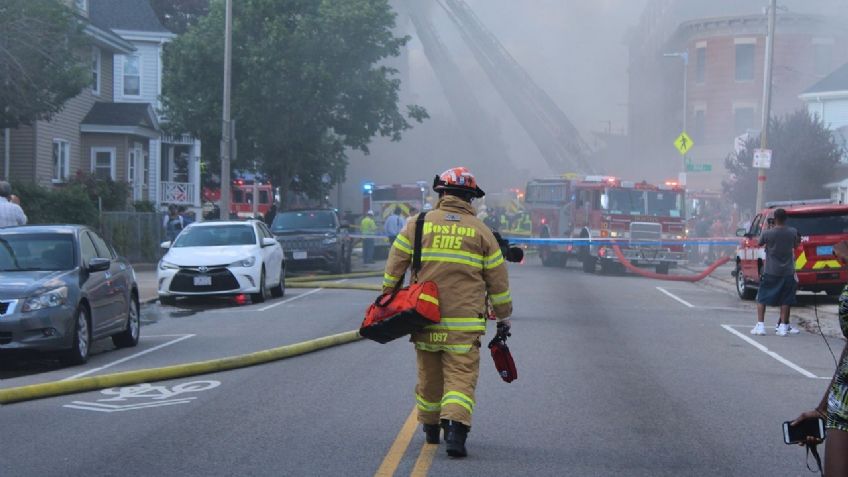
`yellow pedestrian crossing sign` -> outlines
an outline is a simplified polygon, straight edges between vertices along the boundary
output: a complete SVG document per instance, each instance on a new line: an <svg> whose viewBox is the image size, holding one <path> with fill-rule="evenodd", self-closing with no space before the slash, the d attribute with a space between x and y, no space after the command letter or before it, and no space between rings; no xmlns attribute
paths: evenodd
<svg viewBox="0 0 848 477"><path fill-rule="evenodd" d="M694 143L690 136L684 131L678 137L675 141L674 144L677 149L681 155L686 155L689 150L694 146Z"/></svg>

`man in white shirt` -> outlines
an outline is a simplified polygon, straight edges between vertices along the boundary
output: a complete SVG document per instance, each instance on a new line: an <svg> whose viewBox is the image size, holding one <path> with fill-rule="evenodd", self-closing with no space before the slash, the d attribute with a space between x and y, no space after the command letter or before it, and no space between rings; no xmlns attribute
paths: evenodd
<svg viewBox="0 0 848 477"><path fill-rule="evenodd" d="M393 244L396 237L403 229L405 225L405 221L401 216L401 209L397 206L391 215L387 218L384 226L384 230L388 238L390 245Z"/></svg>
<svg viewBox="0 0 848 477"><path fill-rule="evenodd" d="M21 207L10 200L12 196L12 189L10 184L5 181L0 181L0 227L24 225L27 223L27 218Z"/></svg>

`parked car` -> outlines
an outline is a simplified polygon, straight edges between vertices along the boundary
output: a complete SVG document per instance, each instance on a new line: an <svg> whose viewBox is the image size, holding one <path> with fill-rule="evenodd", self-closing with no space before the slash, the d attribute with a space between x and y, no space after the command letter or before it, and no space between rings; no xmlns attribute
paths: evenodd
<svg viewBox="0 0 848 477"><path fill-rule="evenodd" d="M110 336L116 347L133 347L137 345L140 333L139 294L134 271L130 264L122 258L95 232L83 226L62 225L58 226L25 226L0 229L0 351L15 350L29 350L43 352L57 352L64 361L73 364L81 364L87 361L92 342Z"/></svg>
<svg viewBox="0 0 848 477"><path fill-rule="evenodd" d="M282 246L287 258L293 266L300 268L322 268L334 273L349 273L351 269L351 261L353 242L348 231L348 224L343 224L335 211L330 209L305 210L278 212L270 229Z"/></svg>
<svg viewBox="0 0 848 477"><path fill-rule="evenodd" d="M162 304L174 305L177 298L183 296L228 296L249 294L254 303L264 302L269 296L280 297L285 293L286 262L281 247L264 223L254 220L244 221L220 221L193 223L182 230L173 243L164 242L161 247L168 250L158 265L159 298Z"/></svg>
<svg viewBox="0 0 848 477"><path fill-rule="evenodd" d="M828 200L773 203L755 217L748 230L741 229L737 231L737 235L744 237L736 252L736 266L733 273L736 279L737 292L740 298L749 300L755 297L766 258L764 248L759 246L759 238L763 231L770 227L776 208L784 208L787 213L787 225L798 230L801 237L801 244L795 251L795 266L798 279L798 290L818 292L823 291L831 295L838 295L848 280L848 269L833 255L833 245L848 238L848 205L835 204Z"/></svg>

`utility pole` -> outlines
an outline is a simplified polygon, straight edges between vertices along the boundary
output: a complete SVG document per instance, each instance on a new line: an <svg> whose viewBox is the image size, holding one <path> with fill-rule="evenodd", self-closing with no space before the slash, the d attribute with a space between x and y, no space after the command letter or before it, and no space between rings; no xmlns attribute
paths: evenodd
<svg viewBox="0 0 848 477"><path fill-rule="evenodd" d="M777 0L771 0L768 12L768 29L766 41L763 96L762 109L762 127L760 139L761 140L760 149L767 149L768 143L768 129L771 112L772 84L772 79L774 47L774 39L776 23ZM755 211L759 211L763 208L764 200L764 189L767 169L763 168L758 169L756 204Z"/></svg>
<svg viewBox="0 0 848 477"><path fill-rule="evenodd" d="M225 220L229 219L231 207L231 193L230 162L232 158L234 135L234 129L231 119L231 88L232 44L232 0L226 0L225 33L224 74L222 137L220 150L221 158L221 183L220 218Z"/></svg>
<svg viewBox="0 0 848 477"><path fill-rule="evenodd" d="M687 51L674 53L665 53L663 57L677 57L682 59L683 63L683 132L688 134L688 68L689 60L688 49ZM686 154L683 154L683 165L681 178L685 178L686 174L687 158Z"/></svg>

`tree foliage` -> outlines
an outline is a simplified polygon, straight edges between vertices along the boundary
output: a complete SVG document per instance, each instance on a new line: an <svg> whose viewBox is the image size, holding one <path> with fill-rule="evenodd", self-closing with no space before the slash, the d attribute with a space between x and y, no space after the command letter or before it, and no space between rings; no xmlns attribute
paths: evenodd
<svg viewBox="0 0 848 477"><path fill-rule="evenodd" d="M89 39L83 30L84 24L68 6L56 0L5 0L0 3L0 128L14 128L22 124L31 124L35 121L48 119L61 110L65 102L77 95L91 83Z"/></svg>
<svg viewBox="0 0 848 477"><path fill-rule="evenodd" d="M400 82L395 71L381 62L398 54L408 38L396 37L392 32L396 16L386 0L244 0L234 3L233 72L233 116L237 123L238 161L233 167L250 168L254 162L286 192L289 188L315 197L323 195L330 186L343 180L347 163L345 150L350 148L368 152L368 144L376 134L399 141L403 131L412 127L408 119L420 121L427 117L426 110L417 106L408 106L404 115L398 108ZM209 14L166 48L163 101L172 128L191 132L203 140L206 158L216 165L220 137L222 108L224 0L212 0Z"/></svg>
<svg viewBox="0 0 848 477"><path fill-rule="evenodd" d="M184 33L193 25L209 12L209 0L151 0L151 4L160 20L166 28L175 33L180 34Z"/></svg>
<svg viewBox="0 0 848 477"><path fill-rule="evenodd" d="M843 153L843 149L836 141L832 134L817 117L812 117L806 110L800 110L781 118L772 118L769 125L769 149L773 150L771 167L767 172L764 195L767 201L792 200L823 198L829 196L823 185L834 181L835 168ZM744 209L753 209L755 205L758 171L752 167L754 150L760 147L760 138L756 137L749 140L744 151L739 154L731 154L725 160L725 165L730 177L722 184L730 199Z"/></svg>

